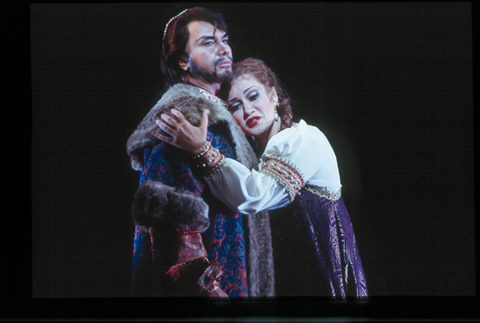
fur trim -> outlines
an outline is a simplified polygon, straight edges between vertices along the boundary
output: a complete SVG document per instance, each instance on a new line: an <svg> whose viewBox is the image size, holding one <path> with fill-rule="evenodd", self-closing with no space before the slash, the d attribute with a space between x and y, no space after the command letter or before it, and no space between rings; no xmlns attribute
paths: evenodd
<svg viewBox="0 0 480 323"><path fill-rule="evenodd" d="M140 185L135 194L132 209L132 218L135 224L147 228L152 226L154 219L169 220L177 227L188 228L196 228L203 232L208 228L209 224L208 212L209 208L207 204L200 198L196 196L192 192L177 190L158 181L153 181L149 180Z"/></svg>
<svg viewBox="0 0 480 323"><path fill-rule="evenodd" d="M275 296L274 281L274 266L272 242L272 238L269 219L269 215L268 211L261 211L261 212L248 216L248 224L250 232L249 237L250 244L249 253L249 274L248 278L249 294L252 297Z"/></svg>
<svg viewBox="0 0 480 323"><path fill-rule="evenodd" d="M258 160L252 148L241 129L227 110L220 104L214 102L206 97L192 86L185 84L176 84L168 90L151 110L147 114L127 141L127 151L130 157L132 168L139 171L143 166L143 152L145 148L154 146L161 142L150 132L159 128L154 121L163 113L167 113L174 107L182 112L188 121L195 125L200 123L202 112L206 107L210 110L208 126L222 122L226 122L231 133L235 148L237 160L249 169L257 168ZM147 227L154 218L167 218L180 225L200 226L204 232L208 226L207 210L204 214L195 209L203 204L197 201L203 199L195 198L184 192L176 197L183 202L176 205L164 202L175 200L164 196L173 194L173 189L158 182L145 182L137 191L132 209L132 215L135 223L144 223ZM270 225L267 210L248 217L248 222L250 242L248 262L249 276L249 294L254 297L267 296L274 296L274 275ZM167 203L170 211L166 211L164 207ZM173 215L178 216L180 220L174 219ZM179 197L191 197L184 200ZM176 206L176 212L172 208Z"/></svg>
<svg viewBox="0 0 480 323"><path fill-rule="evenodd" d="M180 110L189 122L199 126L203 109L210 109L209 120L209 126L222 122L226 122L234 140L237 160L249 168L253 168L257 166L258 162L253 151L241 129L227 110L222 105L211 100L201 93L196 90L194 86L186 84L176 84L168 90L151 110L147 114L127 141L127 153L130 155L132 168L139 171L143 165L143 152L144 148L156 145L160 143L159 139L152 135L151 131L159 129L154 120L159 118L162 113L167 113L173 108Z"/></svg>

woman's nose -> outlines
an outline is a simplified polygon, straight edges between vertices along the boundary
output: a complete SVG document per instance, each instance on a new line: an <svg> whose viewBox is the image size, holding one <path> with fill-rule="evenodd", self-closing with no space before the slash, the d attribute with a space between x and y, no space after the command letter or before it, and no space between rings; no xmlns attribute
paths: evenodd
<svg viewBox="0 0 480 323"><path fill-rule="evenodd" d="M246 118L253 113L254 109L251 104L247 102L248 103L244 103L244 112L245 118Z"/></svg>

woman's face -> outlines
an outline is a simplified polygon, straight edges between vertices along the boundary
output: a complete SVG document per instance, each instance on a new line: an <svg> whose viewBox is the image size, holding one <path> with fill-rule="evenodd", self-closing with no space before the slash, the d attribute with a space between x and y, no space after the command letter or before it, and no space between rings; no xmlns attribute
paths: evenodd
<svg viewBox="0 0 480 323"><path fill-rule="evenodd" d="M278 99L275 91L267 91L263 85L254 77L248 74L245 74L234 80L228 97L229 109L230 112L245 134L259 138L263 138L267 139L273 135L272 130L276 130L277 127L272 128L274 121L274 111Z"/></svg>

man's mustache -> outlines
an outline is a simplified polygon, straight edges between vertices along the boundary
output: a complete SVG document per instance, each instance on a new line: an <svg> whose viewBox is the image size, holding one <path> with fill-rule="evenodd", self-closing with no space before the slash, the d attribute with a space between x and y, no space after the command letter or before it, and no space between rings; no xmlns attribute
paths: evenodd
<svg viewBox="0 0 480 323"><path fill-rule="evenodd" d="M233 59L231 57L225 56L221 58L220 58L214 62L214 68L218 67L216 66L226 61L227 60L229 60L233 68L234 62L233 64Z"/></svg>

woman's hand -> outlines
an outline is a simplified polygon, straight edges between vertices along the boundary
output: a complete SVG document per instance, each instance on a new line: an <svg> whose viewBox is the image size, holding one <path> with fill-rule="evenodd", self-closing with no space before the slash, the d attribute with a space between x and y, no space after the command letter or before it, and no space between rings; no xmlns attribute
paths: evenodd
<svg viewBox="0 0 480 323"><path fill-rule="evenodd" d="M157 119L155 122L160 128L170 136L166 136L156 131L152 131L152 134L159 139L182 149L190 153L193 153L204 145L206 139L208 123L208 118L209 110L204 110L199 127L196 127L189 123L181 112L175 109L171 109L171 113L177 117L177 120L166 114L160 115L161 119Z"/></svg>

